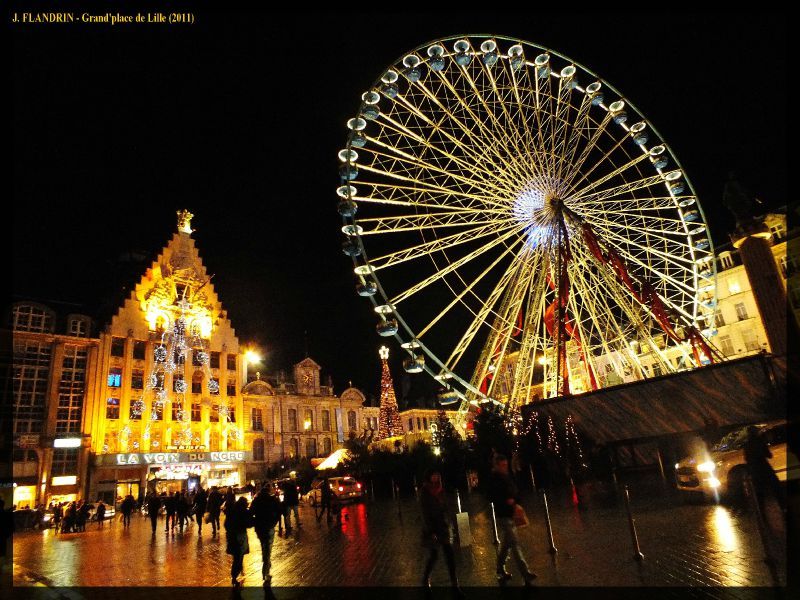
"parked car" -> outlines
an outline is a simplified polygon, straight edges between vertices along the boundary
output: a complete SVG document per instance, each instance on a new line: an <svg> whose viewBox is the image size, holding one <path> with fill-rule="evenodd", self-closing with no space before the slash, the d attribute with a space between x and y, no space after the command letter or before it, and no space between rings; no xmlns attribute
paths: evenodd
<svg viewBox="0 0 800 600"><path fill-rule="evenodd" d="M678 462L675 466L677 486L681 492L694 495L702 495L709 499L727 498L733 500L741 498L744 493L744 478L747 473L747 467L744 455L744 446L747 440L747 427L742 427L727 434L706 453L687 457ZM787 450L787 421L778 421L755 425L771 450L772 457L769 461L778 478L782 482L800 478L800 467L797 456Z"/></svg>
<svg viewBox="0 0 800 600"><path fill-rule="evenodd" d="M113 504L109 503L110 504L105 504L104 520L109 520L115 516L115 508ZM97 519L96 511L97 511L98 502L89 502L89 521L96 521Z"/></svg>
<svg viewBox="0 0 800 600"><path fill-rule="evenodd" d="M364 496L365 491L362 484L356 481L353 477L346 476L328 478L329 485L336 501L342 503L361 500ZM321 489L325 479L317 478L312 483L311 490L306 494L305 498L313 506L317 506L321 501Z"/></svg>

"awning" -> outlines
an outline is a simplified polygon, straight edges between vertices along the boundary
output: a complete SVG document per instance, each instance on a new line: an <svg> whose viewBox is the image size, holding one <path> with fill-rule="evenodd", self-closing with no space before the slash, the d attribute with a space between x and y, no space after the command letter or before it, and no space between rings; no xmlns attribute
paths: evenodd
<svg viewBox="0 0 800 600"><path fill-rule="evenodd" d="M335 451L316 467L317 470L321 470L332 469L336 467L350 456L348 451L343 448Z"/></svg>

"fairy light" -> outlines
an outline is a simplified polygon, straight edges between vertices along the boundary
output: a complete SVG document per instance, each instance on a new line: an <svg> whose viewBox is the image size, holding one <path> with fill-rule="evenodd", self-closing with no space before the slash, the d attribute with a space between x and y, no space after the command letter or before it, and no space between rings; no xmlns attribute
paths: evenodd
<svg viewBox="0 0 800 600"><path fill-rule="evenodd" d="M568 415L565 424L565 435L566 443L574 453L580 463L583 464L584 457L580 440L571 415Z"/></svg>
<svg viewBox="0 0 800 600"><path fill-rule="evenodd" d="M547 441L547 449L552 452L560 456L561 453L552 418L551 416L548 416L547 425L548 430Z"/></svg>

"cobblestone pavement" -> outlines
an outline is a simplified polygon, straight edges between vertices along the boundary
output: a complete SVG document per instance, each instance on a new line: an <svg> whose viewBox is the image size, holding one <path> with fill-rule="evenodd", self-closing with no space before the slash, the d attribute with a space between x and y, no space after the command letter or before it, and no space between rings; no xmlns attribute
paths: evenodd
<svg viewBox="0 0 800 600"><path fill-rule="evenodd" d="M710 586L785 586L785 537L779 536L772 552L780 557L775 569L768 569L754 514L713 505L684 504L669 495L634 499L632 505L644 561L635 560L624 504L592 505L586 510L578 510L567 497L551 498L551 519L558 553L550 555L542 499L533 495L524 498L531 524L518 530L532 569L538 574L537 586ZM101 528L93 523L80 535L32 531L15 534L13 550L13 586L229 586L230 557L225 553L224 534L213 538L207 525L199 537L196 523L182 534L167 535L163 531L163 517L156 535L152 538L148 519L134 516L131 528L124 529L118 520ZM276 537L273 552L273 586L418 586L427 552L420 545L420 518L416 502L411 497L398 502L388 500L351 505L343 510L342 524L317 523L311 506L300 506L302 526L287 537ZM494 577L495 550L490 512L484 498L476 494L462 500L470 515L473 544L457 549L457 565L462 587L497 586ZM261 554L257 536L250 530L250 553L245 558L246 586L261 586ZM449 582L442 559L433 575L433 585L446 586ZM507 568L515 574L508 586L522 586L521 578L510 560Z"/></svg>

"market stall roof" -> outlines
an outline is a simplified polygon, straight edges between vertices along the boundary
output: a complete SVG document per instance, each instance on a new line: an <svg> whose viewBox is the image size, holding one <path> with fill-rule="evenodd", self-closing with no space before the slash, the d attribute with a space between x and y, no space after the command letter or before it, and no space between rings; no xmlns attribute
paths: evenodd
<svg viewBox="0 0 800 600"><path fill-rule="evenodd" d="M335 451L316 467L317 470L333 469L349 457L349 453L346 449L342 448Z"/></svg>

